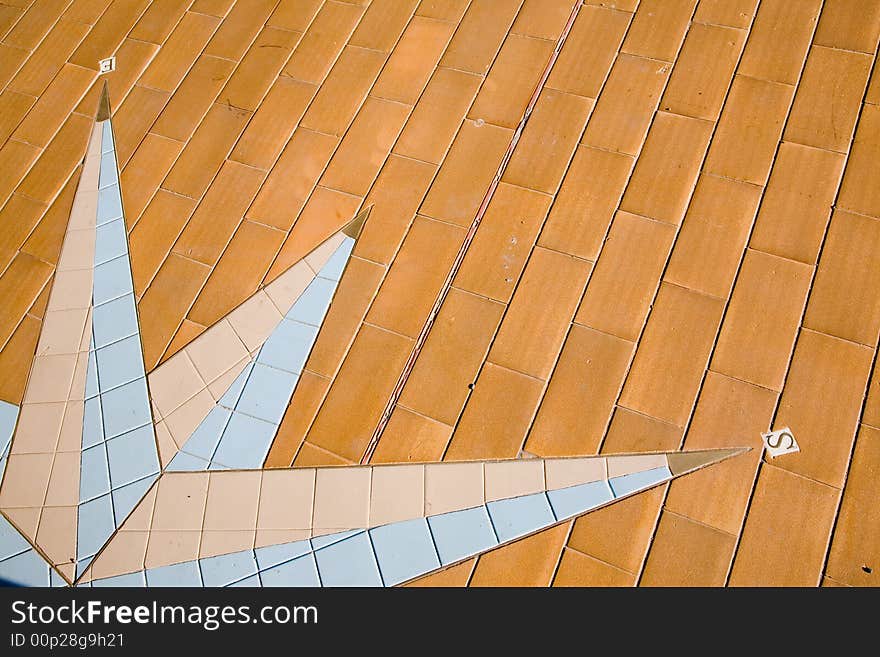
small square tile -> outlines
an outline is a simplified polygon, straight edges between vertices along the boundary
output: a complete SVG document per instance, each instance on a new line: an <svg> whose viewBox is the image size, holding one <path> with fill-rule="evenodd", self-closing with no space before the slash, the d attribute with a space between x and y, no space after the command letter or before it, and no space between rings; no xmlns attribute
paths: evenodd
<svg viewBox="0 0 880 657"><path fill-rule="evenodd" d="M544 462L540 459L518 459L506 461L490 462L485 463L485 476L486 500L491 501L515 497L545 491L544 470Z"/></svg>
<svg viewBox="0 0 880 657"><path fill-rule="evenodd" d="M130 294L95 307L93 313L93 327L95 339L95 347L99 348L128 336L136 334L138 330L137 319L133 294Z"/></svg>
<svg viewBox="0 0 880 657"><path fill-rule="evenodd" d="M124 295L132 295L133 287L129 262L127 257L121 256L96 266L94 270L93 293L93 303L97 306L113 299L117 299Z"/></svg>
<svg viewBox="0 0 880 657"><path fill-rule="evenodd" d="M395 523L371 529L370 534L385 586L393 586L440 567L440 563L425 517L412 520Z"/></svg>
<svg viewBox="0 0 880 657"><path fill-rule="evenodd" d="M134 430L107 441L107 448L112 485L115 489L160 471L154 433L152 425L147 425Z"/></svg>
<svg viewBox="0 0 880 657"><path fill-rule="evenodd" d="M393 466L372 467L372 475L369 525L373 527L424 516L424 482L425 474L423 465L393 465Z"/></svg>
<svg viewBox="0 0 880 657"><path fill-rule="evenodd" d="M145 378L141 378L101 395L103 417L106 437L109 439L131 430L150 423L152 419Z"/></svg>
<svg viewBox="0 0 880 657"><path fill-rule="evenodd" d="M446 565L496 546L498 542L485 506L429 517L428 521L442 564Z"/></svg>
<svg viewBox="0 0 880 657"><path fill-rule="evenodd" d="M319 468L317 471L315 497L314 524L315 529L343 529L366 528L368 524L371 476L371 467L347 467L345 468Z"/></svg>
<svg viewBox="0 0 880 657"><path fill-rule="evenodd" d="M548 490L558 489L604 479L608 476L605 458L590 457L592 458L572 458L546 459L545 464L546 482Z"/></svg>
<svg viewBox="0 0 880 657"><path fill-rule="evenodd" d="M425 467L425 515L435 515L475 507L484 504L484 494L483 463L472 463L429 464Z"/></svg>
<svg viewBox="0 0 880 657"><path fill-rule="evenodd" d="M283 470L263 470L257 526L258 529L311 529L313 500L315 484L315 470L310 468L295 468Z"/></svg>
<svg viewBox="0 0 880 657"><path fill-rule="evenodd" d="M657 484L672 478L672 474L666 466L661 467L612 478L609 481L615 497L621 497Z"/></svg>
<svg viewBox="0 0 880 657"><path fill-rule="evenodd" d="M241 552L200 559L199 564L202 575L204 586L209 587L225 586L229 584L253 575L257 573L257 566L252 549Z"/></svg>
<svg viewBox="0 0 880 657"><path fill-rule="evenodd" d="M667 466L666 454L639 454L635 455L608 456L608 478L614 478L633 473L644 471Z"/></svg>
<svg viewBox="0 0 880 657"><path fill-rule="evenodd" d="M81 458L80 501L90 500L110 492L110 481L106 450L103 443L82 451Z"/></svg>
<svg viewBox="0 0 880 657"><path fill-rule="evenodd" d="M273 332L261 349L257 358L257 363L264 363L271 366L297 375L301 373L318 333L318 328L296 321L284 319Z"/></svg>
<svg viewBox="0 0 880 657"><path fill-rule="evenodd" d="M208 473L182 473L180 474L165 474L158 482L157 494L152 523L152 530L188 530L201 531L209 477Z"/></svg>
<svg viewBox="0 0 880 657"><path fill-rule="evenodd" d="M218 446L213 458L213 462L231 468L260 468L277 430L277 426L268 422L236 412L231 417Z"/></svg>
<svg viewBox="0 0 880 657"><path fill-rule="evenodd" d="M239 472L212 473L210 477L203 529L210 530L254 530L256 526L261 480L261 471Z"/></svg>
<svg viewBox="0 0 880 657"><path fill-rule="evenodd" d="M309 554L281 564L260 572L260 579L264 587L317 587L321 585L319 578L314 555L310 552Z"/></svg>
<svg viewBox="0 0 880 657"><path fill-rule="evenodd" d="M316 551L315 555L321 579L322 585L326 587L349 586L359 587L382 586L382 582L379 570L369 537L365 531L352 537Z"/></svg>
<svg viewBox="0 0 880 657"><path fill-rule="evenodd" d="M121 218L102 225L96 229L94 263L96 266L127 254L128 250L125 221Z"/></svg>
<svg viewBox="0 0 880 657"><path fill-rule="evenodd" d="M235 409L241 412L277 425L281 422L298 378L297 375L266 366L258 362L254 366Z"/></svg>
<svg viewBox="0 0 880 657"><path fill-rule="evenodd" d="M145 376L140 340L137 334L100 348L96 351L97 361L97 374L100 391L104 392Z"/></svg>
<svg viewBox="0 0 880 657"><path fill-rule="evenodd" d="M533 532L551 525L555 522L555 518L545 493L534 494L491 502L487 505L496 533L500 541L504 542Z"/></svg>

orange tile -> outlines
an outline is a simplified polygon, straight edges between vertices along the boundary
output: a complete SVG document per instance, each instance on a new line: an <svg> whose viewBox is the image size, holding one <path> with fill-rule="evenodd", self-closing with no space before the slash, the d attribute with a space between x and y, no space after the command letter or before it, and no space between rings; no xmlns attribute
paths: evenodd
<svg viewBox="0 0 880 657"><path fill-rule="evenodd" d="M660 510L665 486L644 492L578 518L575 522L568 543L569 547L589 555L630 572L637 572L647 552Z"/></svg>
<svg viewBox="0 0 880 657"><path fill-rule="evenodd" d="M139 85L158 90L170 92L176 88L187 72L189 66L181 66L181 62L194 62L213 35L221 21L214 17L203 14L187 12L164 43L162 48L139 80Z"/></svg>
<svg viewBox="0 0 880 657"><path fill-rule="evenodd" d="M182 149L184 144L157 135L147 134L120 176L121 186L127 224L130 225L137 221L151 200L158 187Z"/></svg>
<svg viewBox="0 0 880 657"><path fill-rule="evenodd" d="M723 301L663 282L660 288L621 396L620 405L681 426L686 421L692 407L723 310Z"/></svg>
<svg viewBox="0 0 880 657"><path fill-rule="evenodd" d="M9 31L23 15L25 10L22 8L11 6L0 7L0 38L5 38Z"/></svg>
<svg viewBox="0 0 880 657"><path fill-rule="evenodd" d="M661 517L639 584L643 586L685 586L692 587L723 586L734 551L736 540L734 536L664 511Z"/></svg>
<svg viewBox="0 0 880 657"><path fill-rule="evenodd" d="M773 465L838 488L843 486L870 368L873 353L871 349L805 329L800 333L774 423L774 428L790 427L800 447L800 452L774 460ZM834 395L829 397L828 390L834 390Z"/></svg>
<svg viewBox="0 0 880 657"><path fill-rule="evenodd" d="M675 224L680 224L689 200L709 141L713 125L709 122L658 111L619 208L632 213Z"/></svg>
<svg viewBox="0 0 880 657"><path fill-rule="evenodd" d="M880 104L880 73L876 72L880 70L875 68L875 70L872 76L868 89L866 97L866 103Z"/></svg>
<svg viewBox="0 0 880 657"><path fill-rule="evenodd" d="M316 91L316 86L283 76L277 78L269 92L258 108L232 152L230 158L248 165L267 170L271 168L290 137Z"/></svg>
<svg viewBox="0 0 880 657"><path fill-rule="evenodd" d="M47 209L47 205L14 193L0 211L0 224L5 228L0 237L0 267L5 268L28 238L34 228L40 221Z"/></svg>
<svg viewBox="0 0 880 657"><path fill-rule="evenodd" d="M247 213L248 218L285 230L289 229L294 223L331 156L338 142L336 138L306 130L298 129L288 143Z"/></svg>
<svg viewBox="0 0 880 657"><path fill-rule="evenodd" d="M522 0L472 0L440 63L441 66L462 70L483 75L487 73L522 3ZM441 18L436 12L429 12L436 18ZM420 9L418 13L429 16Z"/></svg>
<svg viewBox="0 0 880 657"><path fill-rule="evenodd" d="M171 254L165 261L138 305L145 366L148 372L154 367L165 350L196 296L210 273L210 268L193 261Z"/></svg>
<svg viewBox="0 0 880 657"><path fill-rule="evenodd" d="M671 62L673 61L680 47L696 4L695 0L646 0L640 2L621 51Z"/></svg>
<svg viewBox="0 0 880 657"><path fill-rule="evenodd" d="M309 426L314 418L330 384L330 380L308 371L304 371L300 377L263 467L269 468L290 466L298 449L302 443Z"/></svg>
<svg viewBox="0 0 880 657"><path fill-rule="evenodd" d="M80 102L75 111L90 116L94 116L100 100L104 82L107 82L112 111L116 110L127 96L138 79L159 50L158 45L127 38L116 51L117 65L113 72L97 76L89 91Z"/></svg>
<svg viewBox="0 0 880 657"><path fill-rule="evenodd" d="M283 70L283 74L311 84L320 84L330 69L361 17L364 11L361 7L329 1L323 4L319 13L314 19Z"/></svg>
<svg viewBox="0 0 880 657"><path fill-rule="evenodd" d="M631 157L591 148L579 146L576 151L538 241L540 245L591 260L595 260L627 181L633 162Z"/></svg>
<svg viewBox="0 0 880 657"><path fill-rule="evenodd" d="M863 1L855 0L827 0L824 5L814 40L816 44L843 49L872 53L876 51L880 34L880 4L874 0Z"/></svg>
<svg viewBox="0 0 880 657"><path fill-rule="evenodd" d="M575 317L576 322L630 341L637 341L654 296L675 235L674 226L619 211L616 216Z"/></svg>
<svg viewBox="0 0 880 657"><path fill-rule="evenodd" d="M12 334L21 319L42 290L52 273L52 266L25 253L19 253L0 277L0 296L4 301L0 315L0 344L5 344Z"/></svg>
<svg viewBox="0 0 880 657"><path fill-rule="evenodd" d="M601 96L588 124L582 141L585 145L636 155L641 147L657 106L670 69L669 65L653 60L621 54L617 59L606 82Z"/></svg>
<svg viewBox="0 0 880 657"><path fill-rule="evenodd" d="M461 123L462 118L472 102L481 80L478 76L461 71L450 69L437 69L415 107L407 123L394 148L394 153L438 164L442 159Z"/></svg>
<svg viewBox="0 0 880 657"><path fill-rule="evenodd" d="M471 579L470 586L481 587L489 586L546 587L551 583L568 530L567 523L552 528L481 555Z"/></svg>
<svg viewBox="0 0 880 657"><path fill-rule="evenodd" d="M739 74L787 84L796 84L807 52L819 12L823 4L821 0L807 0L796 4L782 0L764 0L761 4L749 34L749 38L738 70Z"/></svg>
<svg viewBox="0 0 880 657"><path fill-rule="evenodd" d="M711 366L713 370L757 385L781 391L812 277L812 268L806 265L748 249L718 338Z"/></svg>
<svg viewBox="0 0 880 657"><path fill-rule="evenodd" d="M445 460L465 460L485 458L513 458L517 456L524 443L529 425L539 402L543 385L541 381L497 365L487 361L476 381L473 393L469 399L445 455Z"/></svg>
<svg viewBox="0 0 880 657"><path fill-rule="evenodd" d="M174 252L208 265L213 265L218 262L231 237L240 224L249 205L263 180L264 175L262 171L228 160L223 165L219 173L174 245Z"/></svg>
<svg viewBox="0 0 880 657"><path fill-rule="evenodd" d="M563 552L559 567L553 580L553 587L629 587L635 584L635 575L593 558L578 551L566 548Z"/></svg>
<svg viewBox="0 0 880 657"><path fill-rule="evenodd" d="M55 3L36 0L27 7L23 15L19 13L20 19L3 39L6 44L25 49L33 50L61 16L65 6Z"/></svg>
<svg viewBox="0 0 880 657"><path fill-rule="evenodd" d="M682 431L679 427L621 407L617 407L602 445L602 452L607 453L619 453L653 451L674 451L681 445Z"/></svg>
<svg viewBox="0 0 880 657"><path fill-rule="evenodd" d="M275 10L266 22L267 25L289 30L305 32L321 5L323 0L281 0Z"/></svg>
<svg viewBox="0 0 880 657"><path fill-rule="evenodd" d="M297 467L309 467L333 465L351 465L352 462L326 450L314 446L309 443L303 443L295 458L293 465Z"/></svg>
<svg viewBox="0 0 880 657"><path fill-rule="evenodd" d="M672 72L670 80L661 102L662 109L678 114L710 120L717 120L746 38L746 33L738 29L695 23L689 30Z"/></svg>
<svg viewBox="0 0 880 657"><path fill-rule="evenodd" d="M420 210L424 215L461 225L470 225L498 169L502 157L512 138L512 130L487 124L479 124L468 119L463 124Z"/></svg>
<svg viewBox="0 0 880 657"><path fill-rule="evenodd" d="M597 99L603 82L610 68L632 18L631 14L601 7L583 6L579 12L546 84L547 87Z"/></svg>
<svg viewBox="0 0 880 657"><path fill-rule="evenodd" d="M505 303L509 301L519 280L551 202L552 197L501 182L496 190L454 282L457 287Z"/></svg>
<svg viewBox="0 0 880 657"><path fill-rule="evenodd" d="M308 434L309 442L354 461L360 459L379 420L402 368L411 351L413 344L411 340L375 327L363 324ZM369 379L370 385L363 385Z"/></svg>
<svg viewBox="0 0 880 657"><path fill-rule="evenodd" d="M152 127L150 132L180 141L186 141L194 132L213 103L221 89L235 67L234 62L206 55L202 55L197 59Z"/></svg>
<svg viewBox="0 0 880 657"><path fill-rule="evenodd" d="M140 219L129 235L129 246L135 294L140 297L158 270L196 206L195 201L163 190L159 190L144 212Z"/></svg>
<svg viewBox="0 0 880 657"><path fill-rule="evenodd" d="M129 33L130 38L151 42L161 45L170 34L174 27L183 16L190 2L186 0L164 0L166 2L154 3L149 6Z"/></svg>
<svg viewBox="0 0 880 657"><path fill-rule="evenodd" d="M413 338L418 335L426 318L438 295L464 238L464 231L454 226L417 216L367 316L367 321Z"/></svg>
<svg viewBox="0 0 880 657"><path fill-rule="evenodd" d="M704 166L705 172L760 185L766 184L794 87L737 75L732 85Z"/></svg>
<svg viewBox="0 0 880 657"><path fill-rule="evenodd" d="M206 14L223 18L232 6L235 0L195 0L190 8L190 11Z"/></svg>
<svg viewBox="0 0 880 657"><path fill-rule="evenodd" d="M732 534L739 532L748 504L759 461L763 452L761 433L767 430L774 412L778 393L709 371L707 375L684 444L685 449L701 449L737 446L751 446L752 451L672 481L665 507L675 513Z"/></svg>
<svg viewBox="0 0 880 657"><path fill-rule="evenodd" d="M781 143L750 241L751 248L810 264L816 262L844 165L845 157L840 154L785 142Z"/></svg>
<svg viewBox="0 0 880 657"><path fill-rule="evenodd" d="M11 47L4 48L4 59L9 58L11 74L18 70L8 88L15 91L37 97L41 95L77 46L90 31L90 26L68 21L58 21L45 38L24 62L25 57L19 56L20 51ZM87 62L84 67L97 69L97 60L104 54L92 61ZM23 61L24 65L19 68Z"/></svg>
<svg viewBox="0 0 880 657"><path fill-rule="evenodd" d="M744 183L709 175L702 175L698 182L664 276L664 280L721 298L727 298L738 268L749 230L760 199L761 188Z"/></svg>
<svg viewBox="0 0 880 657"><path fill-rule="evenodd" d="M219 263L215 266L204 288L188 314L188 319L207 326L212 325L255 292L284 238L281 231L245 220L237 228Z"/></svg>
<svg viewBox="0 0 880 657"><path fill-rule="evenodd" d="M543 380L549 377L591 270L591 263L539 247L534 250L499 330L489 355L493 362Z"/></svg>
<svg viewBox="0 0 880 657"><path fill-rule="evenodd" d="M95 72L73 65L65 65L13 133L13 138L41 147L47 146L70 112L75 106L95 77Z"/></svg>
<svg viewBox="0 0 880 657"><path fill-rule="evenodd" d="M0 203L4 203L12 194L33 163L41 153L40 149L34 146L20 142L9 140L0 150L0 162L4 175L0 182Z"/></svg>
<svg viewBox="0 0 880 657"><path fill-rule="evenodd" d="M633 344L579 325L573 325L567 339L525 446L528 452L544 456L594 453L599 446L617 395L623 381L633 348Z"/></svg>
<svg viewBox="0 0 880 657"><path fill-rule="evenodd" d="M206 330L206 327L186 319L184 319L174 336L161 362L164 363L166 360L185 347L198 336ZM211 385L218 385L216 382Z"/></svg>
<svg viewBox="0 0 880 657"><path fill-rule="evenodd" d="M544 71L554 47L553 42L514 35L510 35L505 41L468 114L468 118L475 120L483 120L494 125L515 128L520 121Z"/></svg>
<svg viewBox="0 0 880 657"><path fill-rule="evenodd" d="M839 498L839 491L824 485L765 464L761 470L728 583L733 586L817 586L821 577L824 559ZM783 535L786 540L778 540Z"/></svg>
<svg viewBox="0 0 880 657"><path fill-rule="evenodd" d="M722 25L744 29L749 28L760 0L700 0L694 17L695 21L709 24Z"/></svg>
<svg viewBox="0 0 880 657"><path fill-rule="evenodd" d="M351 45L382 51L388 53L393 49L418 4L418 0L374 0L369 3L367 10L350 40Z"/></svg>
<svg viewBox="0 0 880 657"><path fill-rule="evenodd" d="M113 123L117 162L119 167L124 170L129 160L144 138L152 124L162 111L170 95L166 92L158 91L135 85L115 114Z"/></svg>
<svg viewBox="0 0 880 657"><path fill-rule="evenodd" d="M451 567L440 570L411 581L404 584L403 586L410 587L435 587L440 588L463 587L467 585L477 559L472 559ZM439 0L432 0L432 4L437 4Z"/></svg>
<svg viewBox="0 0 880 657"><path fill-rule="evenodd" d="M52 264L57 262L70 218L74 196L79 180L79 171L74 171L64 188L55 199L49 209L43 216L40 222L30 234L22 247L23 251Z"/></svg>
<svg viewBox="0 0 880 657"><path fill-rule="evenodd" d="M315 248L353 219L359 204L360 198L318 186L297 220L266 277L266 282L270 282L298 261L304 258Z"/></svg>
<svg viewBox="0 0 880 657"><path fill-rule="evenodd" d="M590 100L552 90L546 90L541 95L505 172L503 179L514 184L552 194L557 190L586 123L593 104Z"/></svg>
<svg viewBox="0 0 880 657"><path fill-rule="evenodd" d="M510 33L556 41L560 36L572 12L572 3L567 0L525 0L511 29Z"/></svg>
<svg viewBox="0 0 880 657"><path fill-rule="evenodd" d="M214 104L211 108L163 182L163 187L189 197L198 199L205 192L250 118L250 113L236 108L218 104Z"/></svg>
<svg viewBox="0 0 880 657"><path fill-rule="evenodd" d="M503 305L453 288L447 296L399 400L400 405L450 425L454 425L469 394L469 388L475 381L503 312Z"/></svg>
<svg viewBox="0 0 880 657"><path fill-rule="evenodd" d="M7 139L16 129L23 118L34 105L37 99L30 96L7 90L0 94L0 139L4 144Z"/></svg>
<svg viewBox="0 0 880 657"><path fill-rule="evenodd" d="M345 133L377 76L385 60L385 56L381 53L351 46L347 46L342 52L327 79L321 86L314 100L301 121L302 126L326 134L341 136Z"/></svg>
<svg viewBox="0 0 880 657"><path fill-rule="evenodd" d="M880 218L880 187L877 183L880 178L880 166L876 157L877 148L880 147L880 106L864 104L837 202L837 206L871 216Z"/></svg>
<svg viewBox="0 0 880 657"><path fill-rule="evenodd" d="M394 142L408 117L411 107L394 102L371 97L366 99L358 114L339 146L320 181L322 185L360 196L366 194L388 155Z"/></svg>
<svg viewBox="0 0 880 657"><path fill-rule="evenodd" d="M362 320L380 284L385 271L384 267L354 256L349 261L308 359L307 366L311 371L330 377L334 375L343 359L345 352L353 339Z"/></svg>
<svg viewBox="0 0 880 657"><path fill-rule="evenodd" d="M872 377L869 383L866 402L863 410L863 414L861 421L874 427L880 428L880 374L875 373Z"/></svg>
<svg viewBox="0 0 880 657"><path fill-rule="evenodd" d="M93 121L72 113L22 181L17 192L46 203L50 202L61 189L68 177L80 163L85 153L87 144L93 125Z"/></svg>
<svg viewBox="0 0 880 657"><path fill-rule="evenodd" d="M213 55L232 60L240 60L278 3L277 0L256 0L246 3L236 4L226 16L204 50L205 54ZM263 47L276 51L280 46L263 42ZM255 43L262 43L259 36ZM268 29L273 32L278 32L272 28ZM288 33L288 39L294 34ZM282 62L277 65L279 70Z"/></svg>
<svg viewBox="0 0 880 657"><path fill-rule="evenodd" d="M847 152L852 137L870 71L872 60L871 56L815 46L811 49L784 134L786 140L820 148L842 152Z"/></svg>
<svg viewBox="0 0 880 657"><path fill-rule="evenodd" d="M143 13L148 5L148 0L135 0L131 2L111 4L98 20L70 57L69 62L98 71L99 61L115 50Z"/></svg>
<svg viewBox="0 0 880 657"><path fill-rule="evenodd" d="M880 545L880 518L876 505L876 480L880 463L880 430L862 425L860 429L829 553L826 574L842 583L857 586L877 586L878 545Z"/></svg>
<svg viewBox="0 0 880 657"><path fill-rule="evenodd" d="M441 460L454 428L414 413L399 405L394 410L378 445L371 459L371 463L391 463L437 461Z"/></svg>
<svg viewBox="0 0 880 657"><path fill-rule="evenodd" d="M877 345L880 322L880 300L877 295L877 281L880 274L880 220L836 210L832 217L804 320L804 326L842 338L869 345Z"/></svg>
<svg viewBox="0 0 880 657"><path fill-rule="evenodd" d="M411 105L415 104L436 67L438 61L456 28L455 24L415 16L398 43L372 90L371 95L404 103Z"/></svg>
<svg viewBox="0 0 880 657"><path fill-rule="evenodd" d="M30 367L39 336L41 321L29 316L24 316L0 352L0 370L4 371L4 375L0 380L0 399L9 403L19 405L22 400Z"/></svg>
<svg viewBox="0 0 880 657"><path fill-rule="evenodd" d="M436 172L436 166L393 155L388 157L363 206L372 207L369 217L355 246L354 253L365 258L381 264L387 264L392 261Z"/></svg>

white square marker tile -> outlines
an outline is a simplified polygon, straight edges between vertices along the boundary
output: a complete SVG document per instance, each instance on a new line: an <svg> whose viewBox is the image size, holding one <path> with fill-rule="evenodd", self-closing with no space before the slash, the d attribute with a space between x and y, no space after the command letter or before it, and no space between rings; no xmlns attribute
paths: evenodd
<svg viewBox="0 0 880 657"><path fill-rule="evenodd" d="M483 463L445 463L425 465L425 515L435 515L473 507L484 504L484 490Z"/></svg>
<svg viewBox="0 0 880 657"><path fill-rule="evenodd" d="M368 526L371 474L371 467L350 467L348 468L321 468L317 470L314 517L314 526L316 530L326 528L347 529L364 528Z"/></svg>
<svg viewBox="0 0 880 657"><path fill-rule="evenodd" d="M257 524L258 529L310 529L311 523L316 471L311 468L296 468L283 470L264 470L263 475Z"/></svg>
<svg viewBox="0 0 880 657"><path fill-rule="evenodd" d="M370 526L373 527L424 516L424 489L425 465L418 465L397 465L372 467L372 476L370 510Z"/></svg>
<svg viewBox="0 0 880 657"><path fill-rule="evenodd" d="M124 255L96 266L94 270L93 296L95 306L127 294L133 294L133 286L128 258Z"/></svg>
<svg viewBox="0 0 880 657"><path fill-rule="evenodd" d="M606 479L607 475L606 459L601 457L589 457L587 458L557 458L545 460L545 471L547 490L553 490L595 481Z"/></svg>
<svg viewBox="0 0 880 657"><path fill-rule="evenodd" d="M540 492L545 490L544 479L544 462L540 459L519 459L510 461L490 462L485 463L486 493L486 501L492 501Z"/></svg>
<svg viewBox="0 0 880 657"><path fill-rule="evenodd" d="M97 227L95 233L94 260L94 265L99 265L110 260L112 260L128 253L128 249L125 222L120 218Z"/></svg>

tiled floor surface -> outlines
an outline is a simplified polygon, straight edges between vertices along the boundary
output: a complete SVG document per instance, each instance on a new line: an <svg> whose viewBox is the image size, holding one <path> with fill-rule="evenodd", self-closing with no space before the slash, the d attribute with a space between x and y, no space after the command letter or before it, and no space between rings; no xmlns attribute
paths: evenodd
<svg viewBox="0 0 880 657"><path fill-rule="evenodd" d="M629 0L577 3L573 0L166 0L0 0L0 400L22 403L103 82L108 81L145 368L148 377L368 206L373 208L267 456L267 467L497 458L688 449L760 444L762 430L790 426L802 451L767 462L759 449L428 577L424 584L613 585L876 585L880 563L880 514L875 505L880 452L880 375L873 375L880 322L880 76L875 70L880 21L879 0ZM98 60L116 54L117 71L98 77ZM555 55L573 8L578 16Z"/></svg>

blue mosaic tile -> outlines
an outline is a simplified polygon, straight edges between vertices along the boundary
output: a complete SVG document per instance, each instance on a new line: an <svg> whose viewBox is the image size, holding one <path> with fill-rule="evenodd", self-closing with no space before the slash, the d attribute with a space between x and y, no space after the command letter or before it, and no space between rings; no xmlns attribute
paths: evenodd
<svg viewBox="0 0 880 657"><path fill-rule="evenodd" d="M487 506L496 534L501 542L512 540L553 524L556 519L551 508L546 495L541 493L490 502Z"/></svg>
<svg viewBox="0 0 880 657"><path fill-rule="evenodd" d="M227 585L257 573L257 566L252 549L239 552L201 559L199 563L201 570L204 587L218 587Z"/></svg>
<svg viewBox="0 0 880 657"><path fill-rule="evenodd" d="M321 278L314 278L288 312L287 319L294 320L320 328L336 287L336 282Z"/></svg>
<svg viewBox="0 0 880 657"><path fill-rule="evenodd" d="M82 448L85 449L104 442L103 419L100 398L94 397L85 401L84 406L83 431L82 440Z"/></svg>
<svg viewBox="0 0 880 657"><path fill-rule="evenodd" d="M120 487L112 491L115 524L118 528L128 515L142 499L144 495L151 486L159 474L155 473L148 476L142 479Z"/></svg>
<svg viewBox="0 0 880 657"><path fill-rule="evenodd" d="M97 215L97 224L98 226L123 216L121 201L120 190L118 185L112 185L100 190L98 194Z"/></svg>
<svg viewBox="0 0 880 657"><path fill-rule="evenodd" d="M102 154L114 150L114 141L111 124L109 120L103 122L102 133Z"/></svg>
<svg viewBox="0 0 880 657"><path fill-rule="evenodd" d="M146 579L143 571L138 572L125 574L112 577L95 580L92 581L92 587L146 587Z"/></svg>
<svg viewBox="0 0 880 657"><path fill-rule="evenodd" d="M0 516L0 561L25 551L32 548L29 543L4 517Z"/></svg>
<svg viewBox="0 0 880 657"><path fill-rule="evenodd" d="M262 586L260 576L256 574L243 579L232 583L226 586L233 587L249 587L254 588Z"/></svg>
<svg viewBox="0 0 880 657"><path fill-rule="evenodd" d="M313 552L306 555L259 572L263 587L316 587L321 586Z"/></svg>
<svg viewBox="0 0 880 657"><path fill-rule="evenodd" d="M201 587L202 583L197 560L180 563L146 570L146 578L148 586L153 587Z"/></svg>
<svg viewBox="0 0 880 657"><path fill-rule="evenodd" d="M166 471L175 471L179 472L188 471L202 471L207 470L210 464L209 462L181 451L179 451L172 459L172 460L166 467Z"/></svg>
<svg viewBox="0 0 880 657"><path fill-rule="evenodd" d="M365 531L364 529L354 529L316 537L311 539L313 549L316 550L340 541Z"/></svg>
<svg viewBox="0 0 880 657"><path fill-rule="evenodd" d="M105 434L108 439L122 434L144 425L152 422L151 410L149 406L146 379L142 378L109 391L101 395Z"/></svg>
<svg viewBox="0 0 880 657"><path fill-rule="evenodd" d="M97 306L126 295L133 295L133 286L128 259L125 255L103 263L95 267L93 283L93 304Z"/></svg>
<svg viewBox="0 0 880 657"><path fill-rule="evenodd" d="M96 229L95 244L95 255L94 262L96 266L106 262L127 254L128 250L125 221L121 218L100 226Z"/></svg>
<svg viewBox="0 0 880 657"><path fill-rule="evenodd" d="M315 551L315 556L317 563L322 585L326 587L353 586L358 587L382 586L382 581L368 534L364 532Z"/></svg>
<svg viewBox="0 0 880 657"><path fill-rule="evenodd" d="M144 426L114 438L107 442L107 447L112 486L117 488L141 479L150 474L158 473L160 468L152 423Z"/></svg>
<svg viewBox="0 0 880 657"><path fill-rule="evenodd" d="M261 349L257 359L258 363L264 363L272 367L298 375L302 370L317 336L318 328L295 321L285 319L281 321Z"/></svg>
<svg viewBox="0 0 880 657"><path fill-rule="evenodd" d="M346 237L340 245L319 272L319 276L334 281L339 281L353 249L355 242L354 238Z"/></svg>
<svg viewBox="0 0 880 657"><path fill-rule="evenodd" d="M277 430L276 425L237 412L232 415L212 461L220 465L224 465L230 468L260 468Z"/></svg>
<svg viewBox="0 0 880 657"><path fill-rule="evenodd" d="M418 518L412 520L385 525L370 530L373 546L385 586L393 586L440 567L440 562L436 552L426 519Z"/></svg>
<svg viewBox="0 0 880 657"><path fill-rule="evenodd" d="M80 491L80 501L86 501L110 493L110 482L106 451L103 443L87 449L83 450L81 454Z"/></svg>
<svg viewBox="0 0 880 657"><path fill-rule="evenodd" d="M20 586L39 587L47 586L49 582L48 565L38 553L32 550L23 553L0 562L0 578Z"/></svg>
<svg viewBox="0 0 880 657"><path fill-rule="evenodd" d="M661 467L609 479L615 497L621 497L642 489L652 486L665 480L669 479L673 476L667 466Z"/></svg>
<svg viewBox="0 0 880 657"><path fill-rule="evenodd" d="M134 335L138 332L137 318L133 294L129 294L117 299L95 306L93 310L93 324L95 348L98 349L120 339Z"/></svg>
<svg viewBox="0 0 880 657"><path fill-rule="evenodd" d="M8 454L18 415L18 406L6 402L0 401L0 477L2 477L5 470L6 460Z"/></svg>
<svg viewBox="0 0 880 657"><path fill-rule="evenodd" d="M498 541L491 524L489 516L485 506L428 517L428 521L442 565L449 564L497 545Z"/></svg>
<svg viewBox="0 0 880 657"><path fill-rule="evenodd" d="M88 399L92 398L99 394L97 371L97 361L93 347L93 345L88 357L87 372L85 392L85 398Z"/></svg>
<svg viewBox="0 0 880 657"><path fill-rule="evenodd" d="M613 494L606 481L602 480L556 490L548 491L548 496L555 515L560 520L578 515L603 504L613 499Z"/></svg>
<svg viewBox="0 0 880 657"><path fill-rule="evenodd" d="M80 504L78 511L77 558L80 561L92 556L101 548L115 529L114 518L110 494Z"/></svg>
<svg viewBox="0 0 880 657"><path fill-rule="evenodd" d="M117 169L114 151L103 153L101 157L99 177L99 188L102 189L111 185L118 184Z"/></svg>
<svg viewBox="0 0 880 657"><path fill-rule="evenodd" d="M222 406L231 409L235 408L248 379L254 363L250 361L239 374L218 402Z"/></svg>
<svg viewBox="0 0 880 657"><path fill-rule="evenodd" d="M68 584L55 570L50 568L49 572L50 578L50 587L68 587Z"/></svg>
<svg viewBox="0 0 880 657"><path fill-rule="evenodd" d="M208 414L184 444L183 449L190 454L210 461L218 445L223 432L233 412L220 406L215 406Z"/></svg>
<svg viewBox="0 0 880 657"><path fill-rule="evenodd" d="M296 375L269 367L258 362L255 364L235 410L266 421L276 425L280 424L285 412L298 378Z"/></svg>
<svg viewBox="0 0 880 657"><path fill-rule="evenodd" d="M308 539L304 540L287 543L256 548L255 553L258 566L261 571L284 562L294 559L310 552L312 548Z"/></svg>
<svg viewBox="0 0 880 657"><path fill-rule="evenodd" d="M140 341L137 334L113 343L96 350L99 387L101 391L106 391L145 376Z"/></svg>

